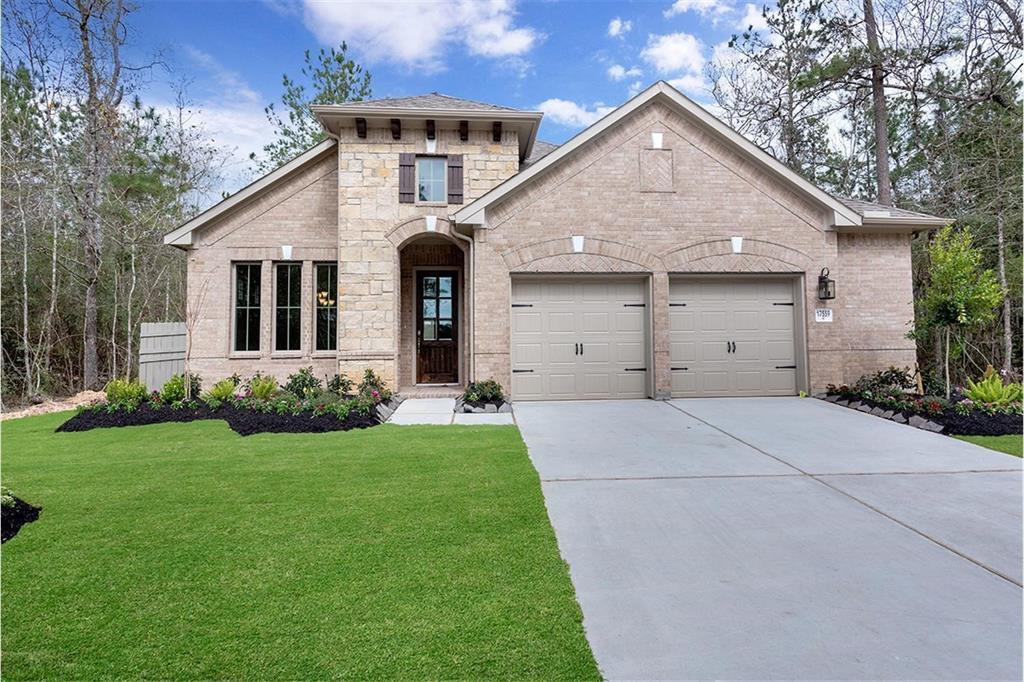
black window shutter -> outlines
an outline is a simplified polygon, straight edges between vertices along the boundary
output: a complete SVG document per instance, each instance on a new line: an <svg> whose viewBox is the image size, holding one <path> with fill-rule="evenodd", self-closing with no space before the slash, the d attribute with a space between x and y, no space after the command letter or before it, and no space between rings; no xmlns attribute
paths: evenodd
<svg viewBox="0 0 1024 682"><path fill-rule="evenodd" d="M399 162L399 203L415 203L415 155L411 153L400 153Z"/></svg>
<svg viewBox="0 0 1024 682"><path fill-rule="evenodd" d="M449 204L463 204L463 156L461 155L448 155L447 160L447 200Z"/></svg>

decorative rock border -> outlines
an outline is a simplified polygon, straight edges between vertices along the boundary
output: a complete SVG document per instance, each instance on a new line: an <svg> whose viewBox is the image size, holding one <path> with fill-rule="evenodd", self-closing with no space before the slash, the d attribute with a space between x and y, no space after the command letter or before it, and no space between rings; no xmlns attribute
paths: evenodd
<svg viewBox="0 0 1024 682"><path fill-rule="evenodd" d="M387 402L379 403L375 408L381 423L387 422L404 399L402 396L396 394Z"/></svg>
<svg viewBox="0 0 1024 682"><path fill-rule="evenodd" d="M467 403L462 396L455 399L454 412L459 413L510 413L513 411L511 403L507 401L495 402L490 402L478 404Z"/></svg>
<svg viewBox="0 0 1024 682"><path fill-rule="evenodd" d="M885 419L935 433L942 433L945 427L941 424L916 414L907 415L901 412L882 408L878 406L873 406L858 400L847 400L838 395L815 396L830 403L856 410Z"/></svg>

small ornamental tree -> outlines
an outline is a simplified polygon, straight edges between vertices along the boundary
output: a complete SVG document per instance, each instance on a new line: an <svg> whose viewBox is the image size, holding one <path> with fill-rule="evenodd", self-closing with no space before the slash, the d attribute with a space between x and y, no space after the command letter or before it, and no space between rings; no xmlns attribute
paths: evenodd
<svg viewBox="0 0 1024 682"><path fill-rule="evenodd" d="M972 245L972 235L969 229L955 230L948 225L937 233L928 247L929 259L929 282L925 288L919 307L920 313L917 326L919 331L934 331L940 333L944 347L944 373L946 398L950 397L950 343L951 335L972 330L993 319L1004 295L992 270L981 268L983 254Z"/></svg>

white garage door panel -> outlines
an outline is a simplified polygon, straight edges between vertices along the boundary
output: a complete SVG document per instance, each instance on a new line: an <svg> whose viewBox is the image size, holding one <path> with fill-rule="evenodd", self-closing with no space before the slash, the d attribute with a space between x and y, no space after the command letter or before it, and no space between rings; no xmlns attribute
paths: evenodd
<svg viewBox="0 0 1024 682"><path fill-rule="evenodd" d="M625 371L647 366L646 308L642 307L646 300L646 283L642 280L607 280L557 278L553 279L515 279L512 283L512 369L512 393L519 400L544 399L641 398L647 396L646 371ZM577 353L577 344L582 344L582 355Z"/></svg>
<svg viewBox="0 0 1024 682"><path fill-rule="evenodd" d="M694 279L678 278L670 281L670 356L672 371L672 395L678 397L698 396L789 395L796 393L793 288L792 280L774 279Z"/></svg>

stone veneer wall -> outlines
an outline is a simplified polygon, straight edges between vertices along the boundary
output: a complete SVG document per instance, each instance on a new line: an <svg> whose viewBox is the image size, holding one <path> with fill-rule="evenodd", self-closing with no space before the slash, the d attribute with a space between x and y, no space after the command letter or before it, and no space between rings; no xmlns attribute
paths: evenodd
<svg viewBox="0 0 1024 682"><path fill-rule="evenodd" d="M427 215L438 216L438 233L442 232L442 219L459 207L443 204L434 205L402 204L398 202L398 160L401 152L427 154L426 130L403 126L401 140L393 140L389 129L368 129L366 139L358 138L354 129L340 130L341 151L338 156L338 211L337 244L341 266L339 278L341 304L338 360L341 370L354 375L369 367L377 369L391 383L398 378L399 331L400 277L399 250L408 232L404 227L415 223L414 235L426 231L420 218ZM464 165L464 201L468 203L518 171L518 139L516 132L505 130L499 143L492 142L490 131L470 130L468 140L462 143L457 130L438 129L435 154L462 154Z"/></svg>

